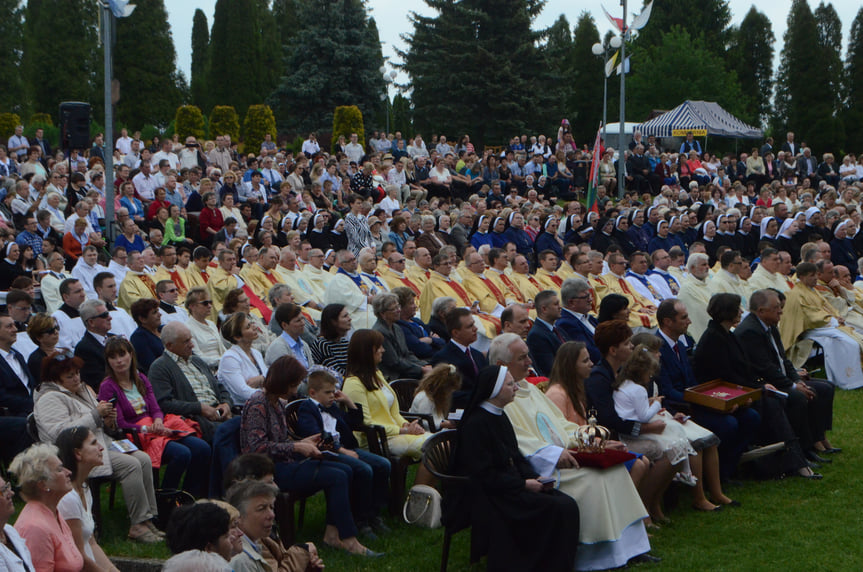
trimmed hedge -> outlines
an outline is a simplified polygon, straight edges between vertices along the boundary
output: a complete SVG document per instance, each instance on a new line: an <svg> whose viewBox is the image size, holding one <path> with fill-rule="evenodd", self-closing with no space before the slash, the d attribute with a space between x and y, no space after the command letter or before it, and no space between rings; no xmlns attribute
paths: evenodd
<svg viewBox="0 0 863 572"><path fill-rule="evenodd" d="M23 124L18 114L6 112L7 113L0 113L0 138L2 138L4 143L13 135L16 127Z"/></svg>
<svg viewBox="0 0 863 572"><path fill-rule="evenodd" d="M178 108L175 117L175 132L179 135L180 141L184 141L186 137L193 136L200 140L205 139L205 126L204 117L201 111L197 106L191 105L186 105Z"/></svg>
<svg viewBox="0 0 863 572"><path fill-rule="evenodd" d="M333 146L337 142L340 135L344 135L346 141L350 141L350 135L355 132L358 136L358 142L365 142L363 118L361 110L356 106L340 106L335 108L333 120L332 142ZM334 147L331 152L335 153Z"/></svg>
<svg viewBox="0 0 863 572"><path fill-rule="evenodd" d="M269 133L275 142L277 135L275 117L269 105L251 105L244 119L243 130L244 151L247 153L258 153L265 134Z"/></svg>
<svg viewBox="0 0 863 572"><path fill-rule="evenodd" d="M240 135L240 126L238 114L233 106L215 106L213 109L209 118L210 134L211 138L215 139L215 137L228 134L233 142L239 141Z"/></svg>

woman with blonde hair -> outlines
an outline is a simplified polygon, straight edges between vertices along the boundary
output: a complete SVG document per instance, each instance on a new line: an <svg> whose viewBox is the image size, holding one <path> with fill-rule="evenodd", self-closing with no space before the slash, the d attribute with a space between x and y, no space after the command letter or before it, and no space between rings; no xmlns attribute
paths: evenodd
<svg viewBox="0 0 863 572"><path fill-rule="evenodd" d="M433 416L434 427L441 429L456 429L456 423L447 419L451 409L453 393L461 388L462 381L460 373L454 365L443 363L434 367L421 381L416 391L410 409L410 413L424 414ZM424 421L427 429L433 429Z"/></svg>

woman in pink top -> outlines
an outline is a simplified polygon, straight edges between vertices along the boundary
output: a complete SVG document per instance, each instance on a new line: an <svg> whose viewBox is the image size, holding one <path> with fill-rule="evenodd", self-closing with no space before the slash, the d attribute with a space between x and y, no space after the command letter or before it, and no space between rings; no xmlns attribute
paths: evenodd
<svg viewBox="0 0 863 572"><path fill-rule="evenodd" d="M8 469L18 480L22 496L27 502L20 514L14 527L23 538L32 557L36 572L79 572L83 569L84 561L69 527L59 514L57 508L59 501L72 489L71 472L63 466L57 455L58 450L54 445L36 444L16 456Z"/></svg>

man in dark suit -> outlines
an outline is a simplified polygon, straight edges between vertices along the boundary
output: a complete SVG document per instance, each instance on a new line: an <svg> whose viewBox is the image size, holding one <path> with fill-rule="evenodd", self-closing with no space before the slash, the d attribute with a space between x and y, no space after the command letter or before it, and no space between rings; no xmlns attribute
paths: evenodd
<svg viewBox="0 0 863 572"><path fill-rule="evenodd" d="M453 394L453 408L465 408L472 392L477 382L479 372L488 365L485 356L480 352L468 346L477 340L477 329L470 311L464 308L455 308L446 315L446 325L450 335L450 341L437 353L431 359L432 366L442 362L455 365L460 372L462 377L461 389Z"/></svg>
<svg viewBox="0 0 863 572"><path fill-rule="evenodd" d="M798 159L797 165L798 171L798 176L801 181L805 178L809 177L812 188L818 188L819 177L817 173L818 167L818 163L815 157L813 157L809 148L804 148L802 155Z"/></svg>
<svg viewBox="0 0 863 572"><path fill-rule="evenodd" d="M795 136L793 132L787 132L786 137L786 142L783 143L782 147L782 151L793 154L791 156L797 156L800 152L800 147L794 140Z"/></svg>
<svg viewBox="0 0 863 572"><path fill-rule="evenodd" d="M534 305L538 316L527 336L526 340L535 369L540 376L549 376L554 362L554 356L560 345L569 340L568 336L560 329L556 327L555 323L561 316L560 300L557 294L551 290L544 290L536 295Z"/></svg>
<svg viewBox="0 0 863 572"><path fill-rule="evenodd" d="M561 286L561 299L563 307L561 311L561 317L555 322L555 326L565 334L570 340L584 343L594 364L598 364L601 360L601 355L594 341L594 337L597 319L589 315L592 303L592 296L589 283L579 278L567 278Z"/></svg>
<svg viewBox="0 0 863 572"><path fill-rule="evenodd" d="M213 442L216 433L232 415L231 411L232 403L227 390L215 378L207 365L201 358L192 355L193 343L190 331L187 326L179 322L170 322L162 328L161 338L166 350L164 354L154 361L149 370L149 377L156 398L162 411L191 418L199 423L205 440Z"/></svg>
<svg viewBox="0 0 863 572"><path fill-rule="evenodd" d="M5 408L5 415L0 416L0 433L3 437L0 441L0 460L7 464L20 452L27 448L31 443L26 430L26 418L33 410L32 393L36 384L23 356L11 346L17 341L17 329L12 318L5 313L0 313L0 407Z"/></svg>
<svg viewBox="0 0 863 572"><path fill-rule="evenodd" d="M786 355L777 326L782 314L782 303L778 295L773 290L757 290L750 298L750 313L735 330L735 335L739 339L755 376L764 380L764 388L788 393L785 409L789 421L800 442L801 447L810 461L825 462L819 452L838 452L830 443L825 433L832 425L834 389L830 383L822 380L801 380L800 375Z"/></svg>
<svg viewBox="0 0 863 572"><path fill-rule="evenodd" d="M37 128L34 135L36 135L30 141L30 146L37 146L41 148L42 152L40 156L40 162L47 168L48 161L52 156L52 150L49 142L44 137L44 130L41 128Z"/></svg>
<svg viewBox="0 0 863 572"><path fill-rule="evenodd" d="M227 217L224 221L224 227L216 233L213 238L213 242L223 242L227 245L236 235L236 233L238 222L234 217Z"/></svg>
<svg viewBox="0 0 863 572"><path fill-rule="evenodd" d="M109 333L112 323L112 317L105 304L100 300L86 300L79 308L81 319L86 329L85 334L75 348L74 355L84 360L84 365L80 373L81 379L98 394L100 384L105 377L106 365L104 348L108 338L114 335Z"/></svg>
<svg viewBox="0 0 863 572"><path fill-rule="evenodd" d="M697 384L687 353L688 346L680 343L691 323L685 304L674 298L663 300L657 311L657 320L659 327L657 335L663 342L660 349L661 359L661 366L658 378L661 393L668 401L684 403L684 390ZM741 407L736 412L726 414L704 407L692 406L692 415L695 421L711 431L721 439L719 448L720 478L727 480L733 475L741 455L746 449L760 424L760 415L751 407Z"/></svg>
<svg viewBox="0 0 863 572"><path fill-rule="evenodd" d="M774 141L772 137L768 137L765 142L761 147L759 151L759 156L765 157L769 153L773 153L773 145Z"/></svg>

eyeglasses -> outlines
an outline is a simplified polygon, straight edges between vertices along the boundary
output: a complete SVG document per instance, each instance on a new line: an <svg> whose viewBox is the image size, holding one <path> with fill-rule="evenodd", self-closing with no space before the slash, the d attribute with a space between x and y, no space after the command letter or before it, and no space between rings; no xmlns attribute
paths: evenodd
<svg viewBox="0 0 863 572"><path fill-rule="evenodd" d="M59 326L56 326L55 324L55 326L49 329L44 332L46 334L54 334L58 332L59 330Z"/></svg>
<svg viewBox="0 0 863 572"><path fill-rule="evenodd" d="M73 359L74 355L70 352L66 352L59 355L55 356L55 360L60 362L64 361L68 359Z"/></svg>
<svg viewBox="0 0 863 572"><path fill-rule="evenodd" d="M213 303L212 300L203 300L197 303L207 306L212 306Z"/></svg>
<svg viewBox="0 0 863 572"><path fill-rule="evenodd" d="M106 311L93 317L94 318L96 318L105 319L110 317L110 312L108 311Z"/></svg>

